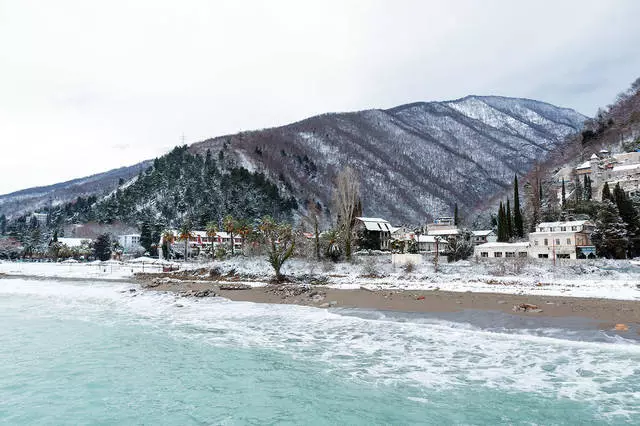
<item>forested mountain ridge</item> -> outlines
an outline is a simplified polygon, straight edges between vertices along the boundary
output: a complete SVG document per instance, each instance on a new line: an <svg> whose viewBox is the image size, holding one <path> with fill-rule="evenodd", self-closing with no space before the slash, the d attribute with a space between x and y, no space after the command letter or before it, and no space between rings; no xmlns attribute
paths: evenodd
<svg viewBox="0 0 640 426"><path fill-rule="evenodd" d="M508 187L514 175L528 172L534 162L543 158L563 143L565 137L580 130L586 117L572 110L532 100L500 97L469 96L455 101L413 103L386 110L368 110L359 112L326 114L309 118L286 126L219 137L191 145L190 150L202 154L208 149L230 162L240 164L250 170L257 170L283 183L302 204L312 202L330 206L333 176L348 163L361 176L364 214L384 217L396 223L422 223L437 215L451 214L455 202L467 210L478 209L489 198Z"/></svg>
<svg viewBox="0 0 640 426"><path fill-rule="evenodd" d="M200 183L194 187L180 174L167 174L165 178L179 182L169 190L148 182L143 192L139 184L129 188L139 171L147 169L153 162L145 162L133 167L127 182L121 182L120 189L104 200L104 195L115 190L112 177L106 175L92 180L93 190L80 193L85 201L91 195L99 208L91 212L92 219L104 220L115 217L130 222L139 220L144 216L155 217L168 214L165 220L171 222L187 215L203 216L188 210L193 206L199 211L210 202L211 218L227 212L243 216L271 211L278 214L291 211L295 203L303 208L311 203L321 208L328 221L334 175L347 164L356 170L361 178L364 214L384 217L395 223L419 224L437 215L450 214L452 206L457 203L468 211L481 207L486 200L509 186L514 174L526 173L534 162L560 146L566 136L580 130L585 117L575 111L532 100L500 97L469 96L455 101L411 103L386 110L368 110L356 112L323 114L285 126L213 138L189 146L188 151L197 156L198 166L184 166L184 170L194 171L202 166L208 150L220 174L216 177L227 181ZM9 216L41 208L51 196L55 203L77 197L75 190L61 191L54 197L44 191L36 203L16 193L2 197L5 213ZM281 208L253 208L251 200L243 196L245 179L252 185L264 188ZM197 199L210 187L231 185L236 192L234 204L217 197L215 202ZM163 211L160 199L175 208L175 212ZM185 202L167 195L168 190L192 201ZM86 220L84 215L76 215L74 220ZM131 212L122 211L124 205L131 207ZM114 205L114 197L119 199L119 207ZM38 191L26 190L20 193L34 193Z"/></svg>

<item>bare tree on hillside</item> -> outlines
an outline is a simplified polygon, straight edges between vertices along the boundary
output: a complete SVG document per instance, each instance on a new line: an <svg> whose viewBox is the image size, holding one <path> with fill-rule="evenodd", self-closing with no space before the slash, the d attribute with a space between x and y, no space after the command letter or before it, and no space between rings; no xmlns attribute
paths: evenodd
<svg viewBox="0 0 640 426"><path fill-rule="evenodd" d="M346 260L351 260L352 241L355 219L361 208L360 191L360 183L357 174L351 167L348 166L337 175L333 198L334 206L334 210L337 214L337 225L344 243Z"/></svg>

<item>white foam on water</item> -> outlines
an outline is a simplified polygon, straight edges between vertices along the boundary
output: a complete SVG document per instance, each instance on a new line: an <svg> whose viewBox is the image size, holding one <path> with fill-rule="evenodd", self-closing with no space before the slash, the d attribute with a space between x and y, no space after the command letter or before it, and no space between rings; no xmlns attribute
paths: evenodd
<svg viewBox="0 0 640 426"><path fill-rule="evenodd" d="M640 344L626 339L615 339L610 343L561 339L562 329L545 335L481 330L471 325L442 320L412 319L394 322L383 314L374 319L340 315L327 310L299 306L258 304L217 299L187 299L164 293L129 291L135 285L110 283L75 283L14 279L0 281L0 295L28 296L39 308L29 315L56 316L90 321L134 323L149 325L178 339L197 339L216 346L274 350L305 361L325 363L327 373L375 385L408 385L421 389L446 390L469 386L480 386L508 391L527 392L579 401L589 401L602 407L604 416L627 416L640 414Z"/></svg>

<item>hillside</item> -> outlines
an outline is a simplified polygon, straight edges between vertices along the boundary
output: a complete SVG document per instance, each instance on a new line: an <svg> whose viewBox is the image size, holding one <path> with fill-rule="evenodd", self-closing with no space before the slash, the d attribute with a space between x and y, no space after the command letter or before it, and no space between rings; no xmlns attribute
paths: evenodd
<svg viewBox="0 0 640 426"><path fill-rule="evenodd" d="M294 197L302 208L309 202L319 205L330 216L332 181L337 171L349 163L361 176L364 214L384 217L396 223L421 223L437 215L450 214L454 202L468 211L482 207L486 200L508 187L515 173L522 174L529 171L534 161L545 157L561 145L566 136L580 130L585 117L575 111L532 100L500 97L469 96L455 101L411 103L390 109L326 114L309 118L286 126L219 137L193 144L188 150L204 159L208 149L222 171L246 169L250 174L275 183L283 199ZM120 179L127 181L152 164L145 162L134 166L52 186L21 191L0 197L0 212L10 216L40 208L52 199L54 204L92 195L100 197L113 191ZM127 206L149 204L154 195L138 193L140 200L128 199ZM138 215L121 214L117 215L132 220ZM240 204L233 204L234 209L243 208ZM127 191L134 199L136 191Z"/></svg>
<svg viewBox="0 0 640 426"><path fill-rule="evenodd" d="M148 167L152 161L145 161L134 165L116 169L90 176L51 185L26 189L3 195L0 195L0 215L14 216L40 209L50 204L62 204L73 200L79 197L85 197L93 195L101 195L113 190L118 186L119 182L129 180Z"/></svg>
<svg viewBox="0 0 640 426"><path fill-rule="evenodd" d="M581 129L585 117L575 111L532 100L498 97L469 96L458 100L444 102L414 103L386 110L376 110L316 116L287 126L215 138L191 145L191 151L203 154L208 149L250 170L258 170L279 181L292 191L302 205L308 200L330 207L332 180L338 170L348 164L357 170L362 180L364 215L385 217L396 223L421 223L436 215L451 214L453 204L457 203L468 210L480 208L489 197L509 187L514 175L528 172L535 160L542 159L562 144L565 137Z"/></svg>

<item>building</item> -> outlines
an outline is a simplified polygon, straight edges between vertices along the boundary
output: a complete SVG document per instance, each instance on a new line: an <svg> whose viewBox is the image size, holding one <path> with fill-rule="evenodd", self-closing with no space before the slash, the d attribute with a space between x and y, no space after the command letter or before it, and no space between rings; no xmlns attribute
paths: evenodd
<svg viewBox="0 0 640 426"><path fill-rule="evenodd" d="M130 234L126 235L122 235L118 236L118 241L120 245L123 249L124 253L127 253L140 247L140 234Z"/></svg>
<svg viewBox="0 0 640 426"><path fill-rule="evenodd" d="M390 246L391 234L397 230L397 228L392 226L388 221L380 218L356 217L356 232L362 235L361 241L361 248L365 249L380 250L389 250Z"/></svg>
<svg viewBox="0 0 640 426"><path fill-rule="evenodd" d="M206 231L200 230L192 231L187 243L187 255L190 257L199 255L205 248L213 243L214 249L220 247L231 248L231 235L223 231L218 231L215 236L209 237ZM184 240L179 239L180 234L178 230L170 230L169 232L174 235L174 240L169 245L169 251L184 256ZM234 249L241 249L243 244L243 238L239 235L233 234L233 243ZM163 257L162 247L165 245L164 232L159 242L159 257Z"/></svg>
<svg viewBox="0 0 640 426"><path fill-rule="evenodd" d="M578 259L591 258L595 258L595 248L591 242L590 236L595 227L590 221L584 220L577 221L555 222L543 222L536 226L536 232L529 233L529 252L531 257L538 258Z"/></svg>
<svg viewBox="0 0 640 426"><path fill-rule="evenodd" d="M60 243L70 248L79 247L80 247L84 244L88 245L91 243L91 239L87 238L76 238L60 237L56 240Z"/></svg>
<svg viewBox="0 0 640 426"><path fill-rule="evenodd" d="M529 255L529 248L530 244L527 242L510 243L498 242L489 242L475 246L474 251L474 256L481 258L496 258L500 259L505 258L527 258Z"/></svg>
<svg viewBox="0 0 640 426"><path fill-rule="evenodd" d="M497 233L493 230L477 230L472 232L474 245L484 244L490 242L497 242Z"/></svg>

